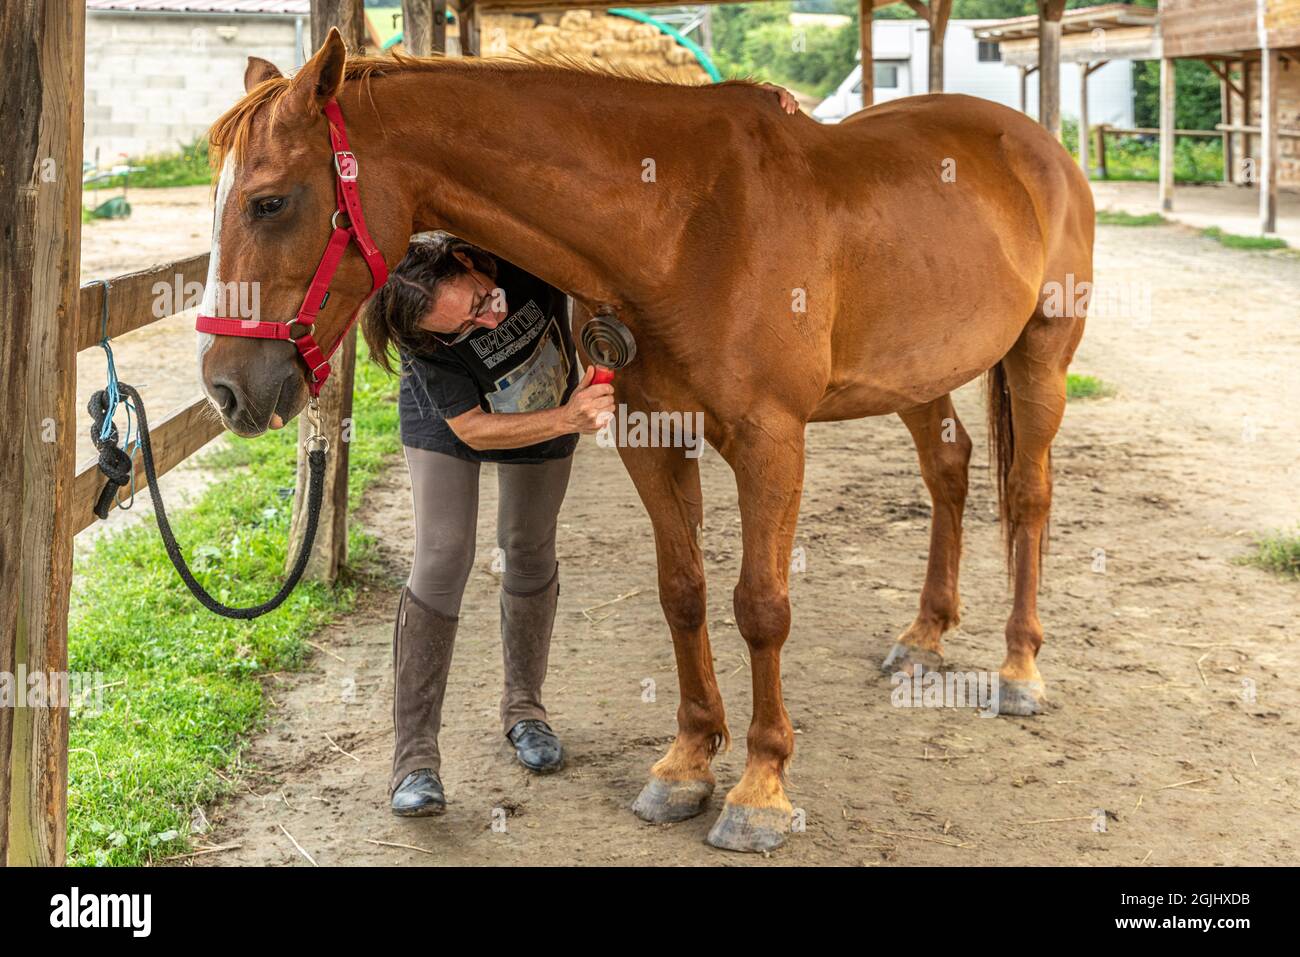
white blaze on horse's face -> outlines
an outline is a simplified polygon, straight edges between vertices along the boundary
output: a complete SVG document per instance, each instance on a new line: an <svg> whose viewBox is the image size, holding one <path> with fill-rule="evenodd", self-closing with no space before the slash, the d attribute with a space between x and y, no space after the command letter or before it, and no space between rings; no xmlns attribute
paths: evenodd
<svg viewBox="0 0 1300 957"><path fill-rule="evenodd" d="M229 154L224 160L214 206L214 217L209 268L202 302L199 309L199 315L218 315L216 310L220 296L219 272L221 248L220 237L222 221L235 176L235 164ZM201 381L203 356L215 340L215 336L208 333L198 333L198 347L197 352Z"/></svg>

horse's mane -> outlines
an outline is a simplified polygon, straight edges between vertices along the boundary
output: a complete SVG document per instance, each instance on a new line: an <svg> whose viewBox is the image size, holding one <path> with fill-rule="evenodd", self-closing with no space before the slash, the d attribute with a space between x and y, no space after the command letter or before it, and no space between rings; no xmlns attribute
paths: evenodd
<svg viewBox="0 0 1300 957"><path fill-rule="evenodd" d="M682 86L652 71L628 65L597 66L574 55L562 52L544 54L512 52L508 57L476 58L449 57L439 54L427 57L414 57L392 51L386 56L364 55L348 56L344 71L344 81L361 81L365 93L370 94L369 82L372 78L418 72L429 72L540 73L575 74L640 84ZM241 161L255 119L264 107L270 106L272 124L293 77L279 76L261 82L215 121L208 133L210 164L219 170L228 154ZM755 86L749 79L733 79L709 86Z"/></svg>

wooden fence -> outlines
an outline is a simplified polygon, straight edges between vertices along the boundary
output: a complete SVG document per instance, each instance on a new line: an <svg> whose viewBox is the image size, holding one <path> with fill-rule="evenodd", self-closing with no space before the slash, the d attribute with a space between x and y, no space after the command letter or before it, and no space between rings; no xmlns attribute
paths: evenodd
<svg viewBox="0 0 1300 957"><path fill-rule="evenodd" d="M95 462L75 463L76 439L89 421L76 400L76 355L99 344L104 332L115 338L164 318L154 315L155 286L206 282L209 256L205 253L109 279L108 292L100 281L80 285L82 131L84 122L85 0L0 3L0 59L7 79L0 92L3 115L14 120L0 144L0 208L9 220L0 226L0 495L0 673L61 674L67 671L67 624L74 535L94 522L93 503L104 483ZM0 864L58 865L64 863L66 844L68 709L60 707L0 707ZM323 427L333 449L320 530L308 573L331 580L346 555L347 445L339 439L350 412L355 352L355 329L336 355L332 377L322 393ZM175 467L216 437L223 429L201 396L151 423L151 440L159 475ZM338 25L352 51L365 50L366 32L362 0L311 0L313 48L318 48L330 25ZM403 0L406 14L427 24L413 52L426 53L445 38L446 0ZM465 2L461 30L465 51L475 50L473 5ZM301 533L303 494L295 507L294 537ZM143 484L143 463L136 461L137 485Z"/></svg>

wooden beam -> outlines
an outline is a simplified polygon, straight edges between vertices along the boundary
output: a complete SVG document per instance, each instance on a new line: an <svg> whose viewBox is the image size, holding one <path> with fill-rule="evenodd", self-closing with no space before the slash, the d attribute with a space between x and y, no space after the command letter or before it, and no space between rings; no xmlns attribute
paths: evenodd
<svg viewBox="0 0 1300 957"><path fill-rule="evenodd" d="M1060 51L1062 30L1061 21L1064 10L1065 0L1037 0L1039 36L1039 115L1041 124L1059 140L1061 136L1060 101Z"/></svg>
<svg viewBox="0 0 1300 957"><path fill-rule="evenodd" d="M71 487L74 473L77 423L75 363L80 260L82 132L84 118L85 0L0 3L0 59L7 79L0 88L0 113L10 121L0 147L0 411L6 437L0 444L0 493L5 503L5 518L0 523L0 670L14 675L21 667L30 675L67 676L67 620L72 566ZM57 702L45 707L0 707L0 864L52 866L65 863L66 837L68 708Z"/></svg>
<svg viewBox="0 0 1300 957"><path fill-rule="evenodd" d="M321 428L330 445L318 531L305 574L308 579L333 584L346 561L349 441L351 432L356 355L356 330L354 326L331 359L331 373L319 397ZM311 0L313 46L318 50L331 26L338 26L349 52L365 52L367 38L366 21L362 0ZM312 430L306 414L299 416L299 433L297 479L286 566L293 560L306 529L308 476L305 446Z"/></svg>
<svg viewBox="0 0 1300 957"><path fill-rule="evenodd" d="M202 254L115 277L110 282L107 324L108 336L115 338L184 310L188 301L197 307L207 276L209 253ZM106 292L102 282L96 281L80 286L77 352L99 345L103 334L103 306Z"/></svg>
<svg viewBox="0 0 1300 957"><path fill-rule="evenodd" d="M150 423L150 438L154 454L156 473L161 476L201 449L225 430L222 422L205 397L200 396L187 405L176 410L161 420ZM99 520L92 509L106 481L95 458L78 464L72 491L73 533L77 533ZM142 455L136 453L134 466L137 500L134 507L150 509ZM129 484L119 491L119 499L126 501L131 491Z"/></svg>
<svg viewBox="0 0 1300 957"><path fill-rule="evenodd" d="M1217 64L1215 59L1206 57L1200 59L1218 76L1222 83L1228 87L1239 96L1244 95L1242 89L1235 84L1231 78L1230 74L1228 61L1224 60L1221 66Z"/></svg>
<svg viewBox="0 0 1300 957"><path fill-rule="evenodd" d="M1280 65L1278 50L1265 50L1261 65L1261 113L1259 197L1260 228L1262 233L1275 233L1277 226L1278 192L1278 169L1280 161L1279 112Z"/></svg>
<svg viewBox="0 0 1300 957"><path fill-rule="evenodd" d="M1160 84L1160 103L1159 116L1160 120L1158 193L1161 209L1167 211L1173 210L1176 85L1176 60L1167 57L1161 59Z"/></svg>
<svg viewBox="0 0 1300 957"><path fill-rule="evenodd" d="M953 0L930 0L931 15L930 20L929 55L929 93L944 92L944 51L947 26L950 18Z"/></svg>
<svg viewBox="0 0 1300 957"><path fill-rule="evenodd" d="M861 55L862 84L862 105L864 109L874 104L873 18L874 0L859 0L859 31Z"/></svg>

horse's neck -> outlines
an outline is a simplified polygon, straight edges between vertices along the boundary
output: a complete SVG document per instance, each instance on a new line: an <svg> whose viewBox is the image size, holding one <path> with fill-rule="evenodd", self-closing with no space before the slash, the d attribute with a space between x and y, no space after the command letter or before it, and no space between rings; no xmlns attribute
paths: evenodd
<svg viewBox="0 0 1300 957"><path fill-rule="evenodd" d="M560 76L546 71L489 69L449 65L446 69L393 76L385 101L385 124L400 124L401 136L388 138L408 174L401 179L412 189L415 230L443 229L487 249L589 302L614 302L641 278L660 277L673 252L666 240L678 231L669 220L672 204L663 202L646 181L643 162L627 146L627 128L636 123L638 140L673 142L671 115L638 85L588 75ZM600 110L601 122L590 119L593 106Z"/></svg>

